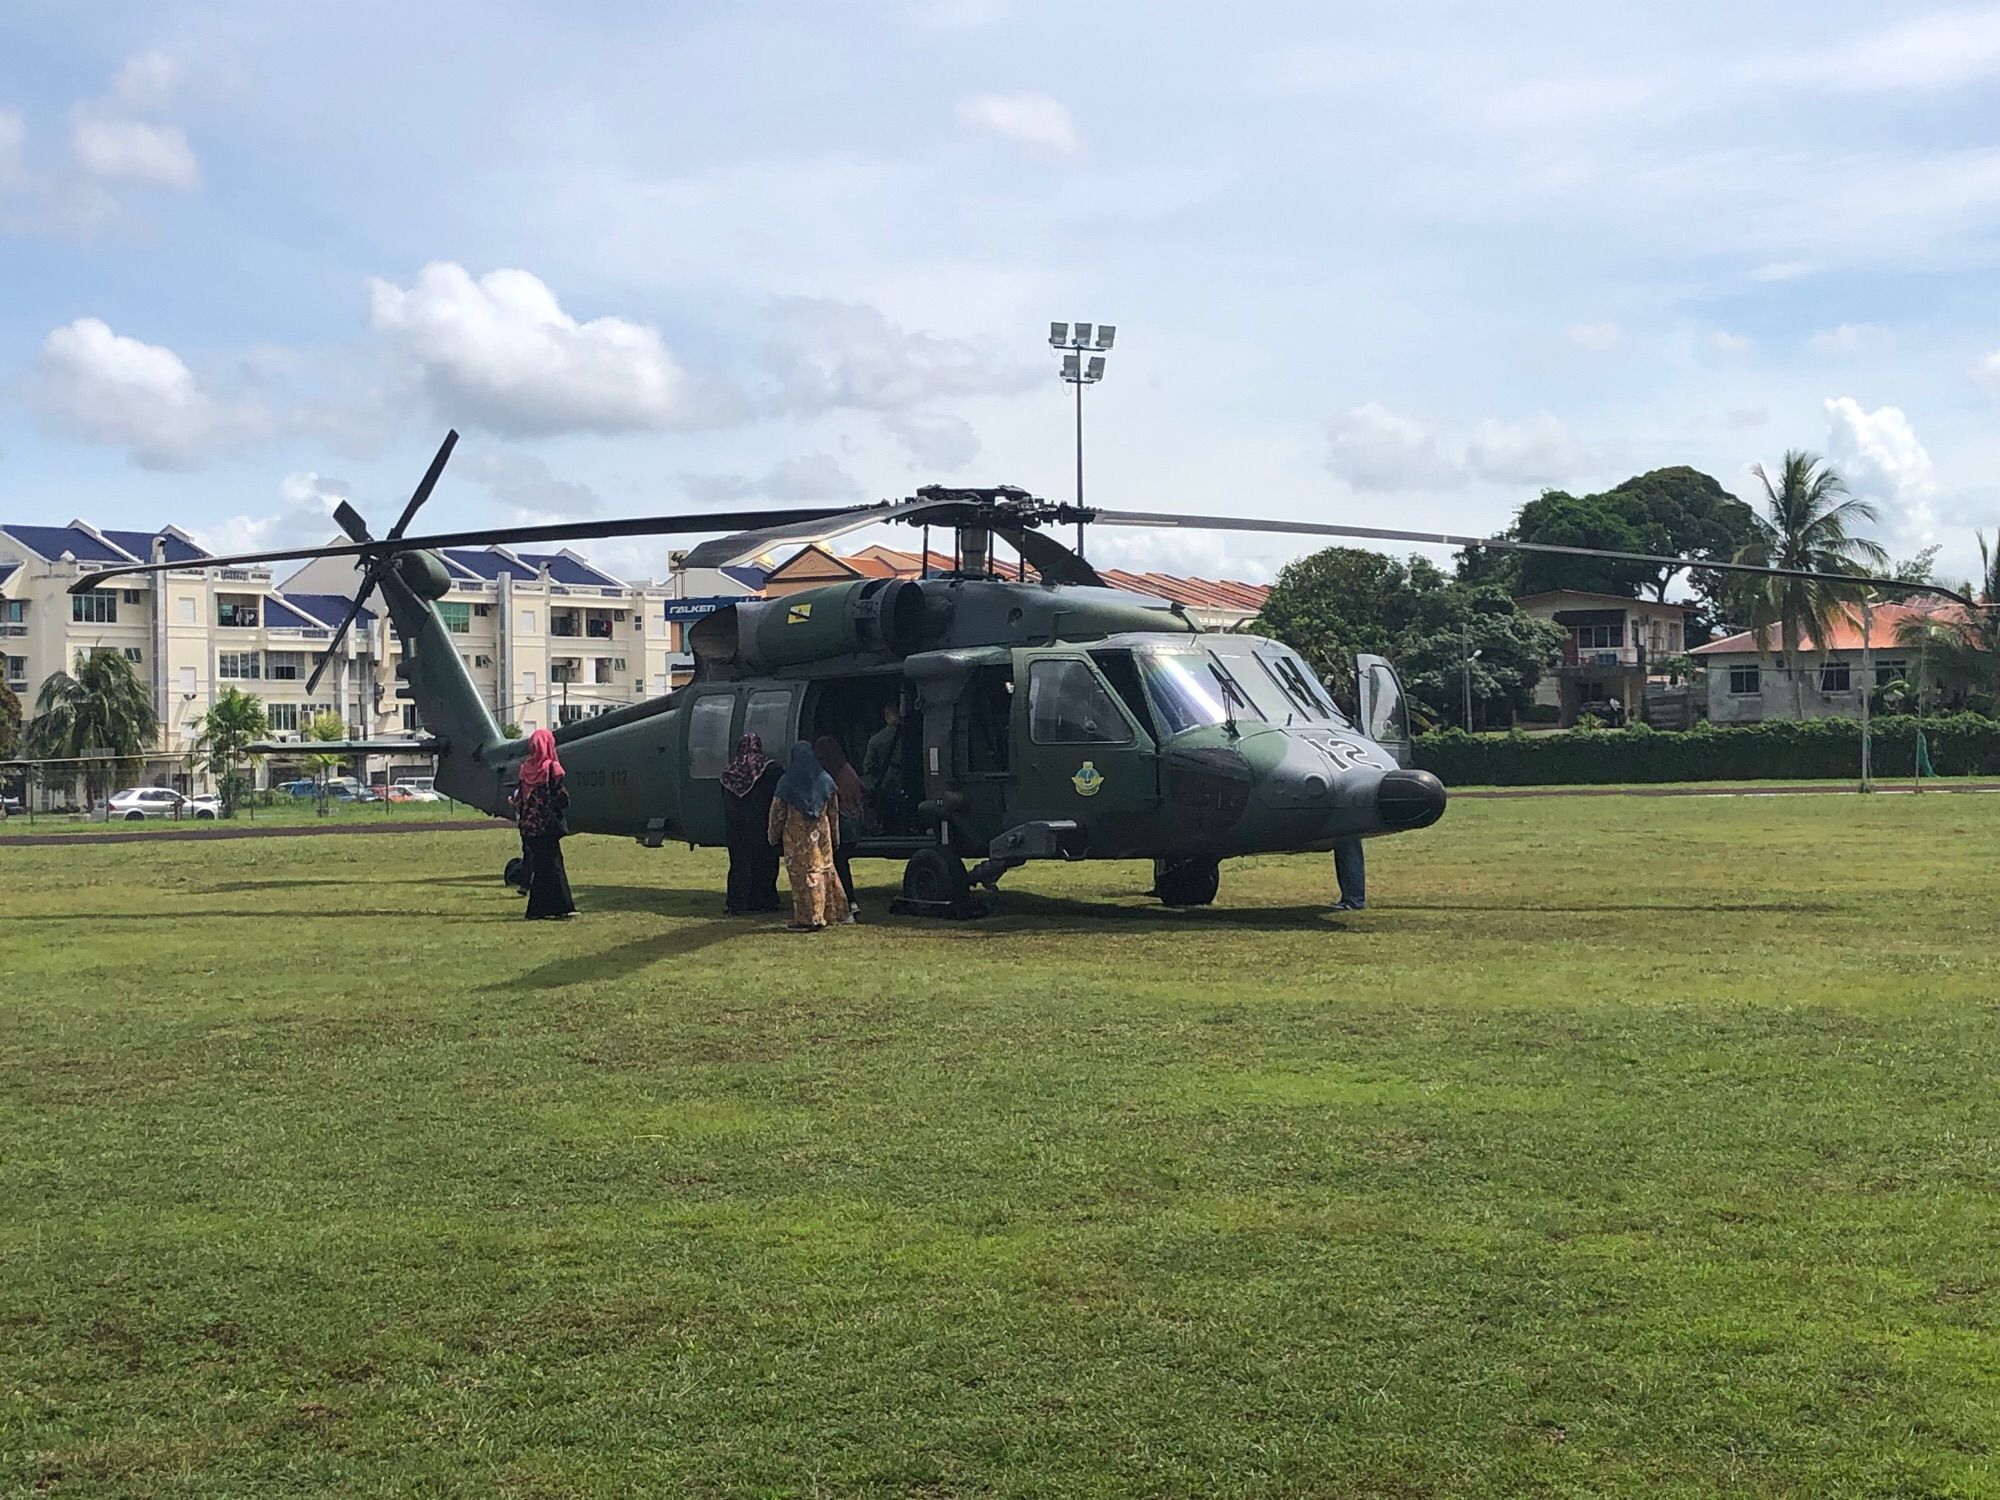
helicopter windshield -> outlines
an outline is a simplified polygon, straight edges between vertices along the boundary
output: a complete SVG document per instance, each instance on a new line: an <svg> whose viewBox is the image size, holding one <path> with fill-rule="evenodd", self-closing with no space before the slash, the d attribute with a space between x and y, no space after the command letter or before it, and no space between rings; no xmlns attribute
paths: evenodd
<svg viewBox="0 0 2000 1500"><path fill-rule="evenodd" d="M1221 725L1232 717L1257 719L1265 716L1241 684L1240 674L1231 672L1226 680L1220 673L1215 659L1205 654L1142 651L1137 654L1144 680L1165 737L1171 737L1192 728ZM1237 685L1236 701L1225 704L1225 680Z"/></svg>

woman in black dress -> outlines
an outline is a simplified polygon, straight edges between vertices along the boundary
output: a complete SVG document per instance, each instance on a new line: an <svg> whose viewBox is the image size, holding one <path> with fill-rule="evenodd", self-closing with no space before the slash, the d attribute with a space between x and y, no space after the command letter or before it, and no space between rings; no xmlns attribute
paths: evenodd
<svg viewBox="0 0 2000 1500"><path fill-rule="evenodd" d="M729 858L725 910L730 916L781 910L777 887L780 853L768 840L766 828L773 790L782 770L763 750L760 737L753 733L741 736L734 756L720 777L724 796L726 840Z"/></svg>
<svg viewBox="0 0 2000 1500"><path fill-rule="evenodd" d="M528 848L530 884L526 915L528 919L565 919L575 913L560 843L568 831L564 819L569 799L552 732L539 728L529 737L528 754L521 767L518 797L519 826Z"/></svg>

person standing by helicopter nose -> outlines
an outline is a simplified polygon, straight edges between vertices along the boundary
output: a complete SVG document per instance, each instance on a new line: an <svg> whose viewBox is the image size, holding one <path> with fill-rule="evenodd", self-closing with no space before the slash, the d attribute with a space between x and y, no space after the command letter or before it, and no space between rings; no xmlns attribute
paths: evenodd
<svg viewBox="0 0 2000 1500"><path fill-rule="evenodd" d="M1365 858L1362 840L1358 837L1351 837L1336 844L1333 851L1336 876L1340 894L1339 899L1332 909L1336 911L1358 911L1366 908L1366 891Z"/></svg>
<svg viewBox="0 0 2000 1500"><path fill-rule="evenodd" d="M772 802L767 831L770 844L783 847L793 895L792 932L815 932L848 919L848 906L834 866L833 853L840 838L840 816L835 779L823 769L810 743L801 739L788 752L786 770L778 782Z"/></svg>

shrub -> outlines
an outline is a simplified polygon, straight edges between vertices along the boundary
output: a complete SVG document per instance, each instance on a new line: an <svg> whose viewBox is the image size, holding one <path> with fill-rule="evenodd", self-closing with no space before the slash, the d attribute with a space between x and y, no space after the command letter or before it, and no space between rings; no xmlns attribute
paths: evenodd
<svg viewBox="0 0 2000 1500"><path fill-rule="evenodd" d="M1703 723L1688 731L1658 731L1639 724L1620 731L1546 734L1469 735L1455 729L1416 737L1414 762L1451 785L1544 785L1859 778L1861 725L1852 719L1823 719L1722 727ZM1932 764L1940 775L2000 775L2000 722L1982 715L1963 713L1926 719L1924 726ZM1896 716L1873 721L1873 771L1880 778L1910 775L1915 765L1916 718Z"/></svg>
<svg viewBox="0 0 2000 1500"><path fill-rule="evenodd" d="M1531 703L1515 713L1518 722L1543 724L1559 722L1561 715L1560 706L1551 704Z"/></svg>

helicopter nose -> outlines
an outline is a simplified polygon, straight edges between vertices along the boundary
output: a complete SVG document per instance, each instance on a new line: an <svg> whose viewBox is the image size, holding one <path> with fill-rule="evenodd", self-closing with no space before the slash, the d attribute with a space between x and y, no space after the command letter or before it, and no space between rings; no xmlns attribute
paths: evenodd
<svg viewBox="0 0 2000 1500"><path fill-rule="evenodd" d="M1443 815L1447 799L1446 789L1436 776L1426 771L1399 769L1385 773L1376 793L1377 813L1383 825L1390 830L1403 831L1425 828L1437 822Z"/></svg>

